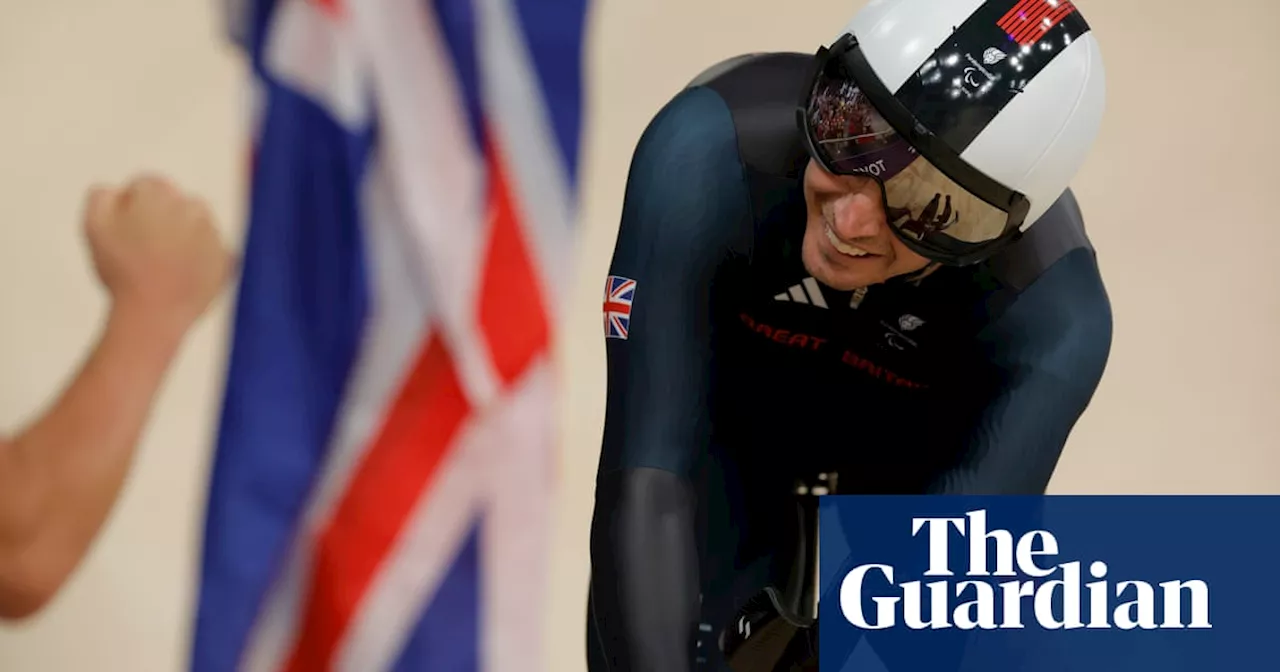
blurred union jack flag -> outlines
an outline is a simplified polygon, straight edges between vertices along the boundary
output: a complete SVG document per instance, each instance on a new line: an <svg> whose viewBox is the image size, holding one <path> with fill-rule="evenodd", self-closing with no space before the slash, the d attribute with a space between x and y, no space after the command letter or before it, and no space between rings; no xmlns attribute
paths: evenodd
<svg viewBox="0 0 1280 672"><path fill-rule="evenodd" d="M554 472L551 356L554 330L571 275L581 103L581 53L586 0L227 0L227 28L248 57L253 72L252 161L247 236L207 509L191 668L197 672L263 672L423 670L532 671L543 669L542 614Z"/></svg>

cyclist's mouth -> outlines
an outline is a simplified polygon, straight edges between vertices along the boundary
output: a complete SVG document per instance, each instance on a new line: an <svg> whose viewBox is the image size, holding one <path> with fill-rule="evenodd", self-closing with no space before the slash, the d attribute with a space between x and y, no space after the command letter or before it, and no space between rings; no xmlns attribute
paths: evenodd
<svg viewBox="0 0 1280 672"><path fill-rule="evenodd" d="M841 241L832 229L829 224L824 222L824 230L828 241L838 252L846 256L857 258L873 257L878 255L855 245Z"/></svg>

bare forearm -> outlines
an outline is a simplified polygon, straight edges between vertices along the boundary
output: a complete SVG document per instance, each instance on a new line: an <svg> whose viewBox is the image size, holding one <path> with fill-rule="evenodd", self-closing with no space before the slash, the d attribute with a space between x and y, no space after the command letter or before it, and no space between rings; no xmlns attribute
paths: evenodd
<svg viewBox="0 0 1280 672"><path fill-rule="evenodd" d="M76 566L100 528L118 494L155 395L181 339L182 330L157 322L140 312L114 309L97 345L71 383L44 416L2 448L0 456L0 615L22 615L35 609L52 594Z"/></svg>

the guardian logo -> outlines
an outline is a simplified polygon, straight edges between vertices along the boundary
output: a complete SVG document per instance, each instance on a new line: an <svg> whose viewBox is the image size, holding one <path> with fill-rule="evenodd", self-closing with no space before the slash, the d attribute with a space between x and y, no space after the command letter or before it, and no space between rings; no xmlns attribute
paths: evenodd
<svg viewBox="0 0 1280 672"><path fill-rule="evenodd" d="M853 569L842 580L839 597L840 609L846 620L859 629L878 630L897 627L899 619L912 630L952 628L992 630L1025 628L1027 618L1044 629L1166 629L1209 628L1209 586L1203 580L1167 580L1156 585L1140 580L1107 581L1108 566L1103 560L1093 560L1085 569L1080 561L1054 563L1059 552L1057 539L1049 531L1035 530L1015 538L1010 531L999 529L988 532L986 510L976 510L961 518L913 518L911 535L928 541L928 568L924 577L947 577L936 580L895 582L895 567L882 564L864 564ZM969 541L966 580L954 580L948 552L953 533ZM993 545L995 550L993 571L988 554ZM874 602L874 609L865 609L864 597ZM1094 580L1082 584L1084 571ZM1184 597L1189 598L1189 609L1184 609Z"/></svg>

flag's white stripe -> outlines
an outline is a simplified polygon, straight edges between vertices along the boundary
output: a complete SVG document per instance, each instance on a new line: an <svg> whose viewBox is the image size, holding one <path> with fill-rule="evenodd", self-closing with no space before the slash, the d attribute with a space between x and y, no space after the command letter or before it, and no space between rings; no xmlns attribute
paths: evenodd
<svg viewBox="0 0 1280 672"><path fill-rule="evenodd" d="M335 20L314 3L307 0L285 0L277 10L270 27L270 37L265 46L265 66L269 72L302 94L311 97L347 128L359 132L367 126L370 115L370 93L366 87L366 64L358 47L357 36L347 24Z"/></svg>
<svg viewBox="0 0 1280 672"><path fill-rule="evenodd" d="M475 318L479 279L489 227L484 165L475 148L452 62L436 21L422 0L368 0L346 6L371 59L379 115L380 129L396 197L413 232L423 284L432 294L433 306L442 322L449 350L454 354L460 378L472 404L483 408L497 391L497 376Z"/></svg>
<svg viewBox="0 0 1280 672"><path fill-rule="evenodd" d="M528 375L496 421L501 424L488 470L489 504L485 521L483 559L485 583L483 611L487 616L481 642L484 659L482 672L539 672L544 669L544 621L551 575L549 553L554 532L552 521L554 486L555 433L553 400L558 398L551 364L542 359Z"/></svg>
<svg viewBox="0 0 1280 672"><path fill-rule="evenodd" d="M534 266L540 277L550 323L554 330L560 323L559 317L573 277L572 253L574 248L573 229L576 211L566 169L561 158L546 101L542 94L530 51L518 22L519 18L511 0L477 0L480 17L478 52L483 73L485 109L499 138L526 239L531 242Z"/></svg>
<svg viewBox="0 0 1280 672"><path fill-rule="evenodd" d="M371 162L362 198L371 288L370 310L351 385L340 409L333 441L319 481L310 500L280 579L268 596L247 651L245 669L251 672L276 672L290 652L296 637L317 538L333 515L336 503L349 483L357 463L375 437L388 410L414 363L426 336L430 308L408 267L412 260L405 255L405 230L389 191L381 162L375 157Z"/></svg>

